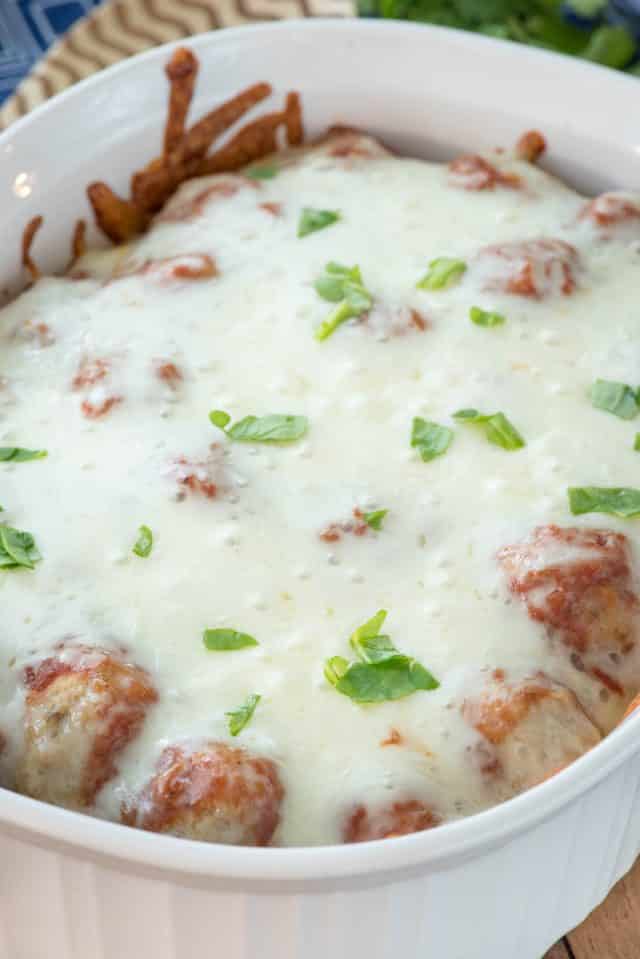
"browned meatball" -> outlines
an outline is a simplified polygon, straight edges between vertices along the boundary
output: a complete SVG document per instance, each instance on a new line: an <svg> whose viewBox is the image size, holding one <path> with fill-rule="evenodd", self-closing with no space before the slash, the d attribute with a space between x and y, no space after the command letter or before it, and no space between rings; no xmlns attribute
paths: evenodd
<svg viewBox="0 0 640 959"><path fill-rule="evenodd" d="M522 188L523 184L521 178L516 174L501 170L484 158L478 155L463 155L454 159L448 164L449 182L452 186L469 191L493 190L499 187L514 189Z"/></svg>
<svg viewBox="0 0 640 959"><path fill-rule="evenodd" d="M155 774L135 800L123 808L122 819L127 824L151 831L166 833L189 839L233 845L264 846L269 843L279 823L281 805L284 794L276 766L271 760L253 755L243 749L230 747L220 742L208 742L192 748L182 745L170 745L161 754Z"/></svg>
<svg viewBox="0 0 640 959"><path fill-rule="evenodd" d="M115 655L101 650L82 647L43 660L38 666L25 670L26 699L24 748L16 772L16 787L21 793L58 805L76 808L92 806L98 792L117 772L116 757L140 730L147 710L158 698L147 672Z"/></svg>
<svg viewBox="0 0 640 959"><path fill-rule="evenodd" d="M476 267L484 281L484 289L497 291L539 300L553 296L572 294L576 287L576 274L580 266L580 258L576 248L564 241L554 238L540 238L531 240L510 242L488 246L479 251L476 261Z"/></svg>
<svg viewBox="0 0 640 959"><path fill-rule="evenodd" d="M524 602L530 617L545 626L550 637L561 642L576 669L588 672L610 692L620 697L620 710L632 698L640 682L639 667L632 654L637 647L640 605L633 587L629 543L624 535L604 529L562 528L549 525L535 529L529 539L501 550L498 558L509 579L509 590Z"/></svg>
<svg viewBox="0 0 640 959"><path fill-rule="evenodd" d="M473 755L482 772L501 798L523 791L541 782L578 758L601 740L601 733L586 714L575 695L567 688L553 681L541 673L519 681L509 681L502 670L494 670L477 696L467 698L462 705L463 718L479 733L481 739Z"/></svg>
<svg viewBox="0 0 640 959"><path fill-rule="evenodd" d="M441 818L421 800L411 799L371 807L361 804L351 811L343 824L343 842L348 843L361 842L395 837L429 829L440 824Z"/></svg>
<svg viewBox="0 0 640 959"><path fill-rule="evenodd" d="M587 202L582 208L579 214L579 219L590 222L605 236L611 235L614 231L619 232L623 227L631 228L636 234L640 218L640 205L637 199L626 194L611 192L602 194Z"/></svg>

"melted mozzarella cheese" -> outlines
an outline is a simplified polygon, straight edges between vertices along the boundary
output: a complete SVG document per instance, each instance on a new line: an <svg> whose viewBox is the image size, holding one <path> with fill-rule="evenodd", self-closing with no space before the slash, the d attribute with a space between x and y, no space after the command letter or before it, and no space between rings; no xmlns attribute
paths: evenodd
<svg viewBox="0 0 640 959"><path fill-rule="evenodd" d="M0 725L12 745L3 758L8 782L21 738L22 668L66 641L127 648L130 657L151 672L160 695L140 734L118 760L119 773L99 794L95 814L117 820L122 800L146 783L164 746L202 737L231 741L225 716L254 692L262 696L253 719L234 742L276 760L287 792L277 842L288 845L339 842L343 812L360 801L423 796L448 820L489 806L492 795L468 756L476 735L464 722L458 705L484 667L500 667L517 676L541 670L573 686L587 705L601 694L597 683L572 669L507 591L495 554L542 522L573 525L565 491L571 485L632 486L639 482L633 425L590 407L587 391L597 377L636 384L640 355L637 333L638 248L632 233L603 237L592 224L577 220L584 199L540 170L510 159L499 160L522 178L522 187L471 192L451 186L444 166L383 155L344 161L317 149L284 166L276 177L209 200L192 219L163 219L128 249L88 256L77 266L89 279L44 278L0 314L0 444L48 449L44 461L0 464L0 497L6 523L33 532L43 557L34 571L0 571L1 632ZM432 671L441 688L374 706L359 706L330 687L322 671L328 656L350 656L349 634L382 607L389 611L385 627L396 646ZM485 265L472 266L480 248L542 237L564 240L579 250L576 292L537 300L486 287ZM368 320L350 320L322 343L313 334L332 307L315 292L314 281L330 260L358 266L376 305ZM213 408L227 410L233 419L281 412L307 416L310 430L301 441L284 446L232 443L208 421ZM487 442L480 428L453 423L451 413L465 407L506 414L527 441L523 449L511 453ZM425 464L409 443L415 416L450 426L456 433L448 453ZM464 259L470 266L460 284L439 292L416 289L430 260L444 255ZM150 261L189 254L211 256L219 275L193 279L143 267ZM332 524L348 525L355 510L389 509L382 529L327 542L319 535ZM201 641L204 628L225 626L253 634L260 645L235 652L208 652ZM295 232L303 206L340 211L341 221L298 240ZM218 177L185 184L168 207L177 214ZM469 322L470 306L503 313L506 324L489 330ZM152 528L156 542L148 560L131 553L141 523ZM577 525L605 525L638 540L635 524L584 517ZM212 497L184 484L193 463L197 480L216 486ZM406 738L406 747L381 746L394 728ZM425 321L425 330L410 322L412 309ZM158 375L170 363L180 375Z"/></svg>

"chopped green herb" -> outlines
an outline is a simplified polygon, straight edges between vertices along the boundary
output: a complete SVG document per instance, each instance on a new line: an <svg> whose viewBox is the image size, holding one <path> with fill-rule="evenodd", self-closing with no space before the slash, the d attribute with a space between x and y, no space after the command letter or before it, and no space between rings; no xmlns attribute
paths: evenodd
<svg viewBox="0 0 640 959"><path fill-rule="evenodd" d="M453 414L453 418L460 422L478 425L483 427L488 441L505 449L511 451L519 449L525 446L525 440L502 412L487 415L479 413L476 409L462 409Z"/></svg>
<svg viewBox="0 0 640 959"><path fill-rule="evenodd" d="M588 513L601 513L629 519L640 517L640 490L633 488L595 487L573 487L568 489L569 506L573 515L580 515Z"/></svg>
<svg viewBox="0 0 640 959"><path fill-rule="evenodd" d="M640 451L640 433L636 433L634 443L633 449L636 451Z"/></svg>
<svg viewBox="0 0 640 959"><path fill-rule="evenodd" d="M208 415L211 423L224 431L230 440L239 442L284 443L296 441L305 435L308 430L308 421L306 417L302 416L279 414L269 414L261 417L247 416L228 427L231 417L225 411L215 410Z"/></svg>
<svg viewBox="0 0 640 959"><path fill-rule="evenodd" d="M47 455L47 450L33 450L17 447L0 447L0 462L23 462L45 458Z"/></svg>
<svg viewBox="0 0 640 959"><path fill-rule="evenodd" d="M640 411L640 406L637 392L626 384L620 382L597 379L591 388L590 394L592 405L597 408L611 413L616 416L623 419L633 419Z"/></svg>
<svg viewBox="0 0 640 959"><path fill-rule="evenodd" d="M340 679L345 675L349 668L349 664L347 660L340 656L335 656L328 659L325 664L324 671L325 678L332 686L336 686Z"/></svg>
<svg viewBox="0 0 640 959"><path fill-rule="evenodd" d="M462 260L448 257L441 257L430 261L427 273L416 285L420 289L434 291L448 288L458 282L466 271L467 267L466 263Z"/></svg>
<svg viewBox="0 0 640 959"><path fill-rule="evenodd" d="M203 633L203 642L206 648L211 651L233 651L245 648L259 645L256 639L251 635L228 628L215 628L211 629L205 629Z"/></svg>
<svg viewBox="0 0 640 959"><path fill-rule="evenodd" d="M476 325L487 328L495 327L504 324L506 319L504 315L496 312L486 311L474 305L470 310L470 320Z"/></svg>
<svg viewBox="0 0 640 959"><path fill-rule="evenodd" d="M298 238L304 237L312 233L325 228L335 223L340 220L341 216L339 211L324 210L305 207L302 211L300 216L297 233Z"/></svg>
<svg viewBox="0 0 640 959"><path fill-rule="evenodd" d="M327 301L339 304L320 325L316 330L315 337L320 341L327 339L336 329L346 321L360 315L370 309L373 304L373 298L369 292L364 286L359 266L349 267L330 261L325 268L325 273L316 280L314 286L319 295Z"/></svg>
<svg viewBox="0 0 640 959"><path fill-rule="evenodd" d="M235 737L242 731L251 719L255 711L257 704L261 701L261 696L257 694L250 694L245 703L237 709L224 713L228 718L228 726L230 734Z"/></svg>
<svg viewBox="0 0 640 959"><path fill-rule="evenodd" d="M279 172L279 167L275 164L267 164L253 167L246 171L246 176L247 176L253 179L265 180L274 178Z"/></svg>
<svg viewBox="0 0 640 959"><path fill-rule="evenodd" d="M369 527L377 531L382 529L383 522L388 512L388 509L381 509L376 511L366 512L362 514L365 522Z"/></svg>
<svg viewBox="0 0 640 959"><path fill-rule="evenodd" d="M339 656L332 657L325 664L325 677L337 691L359 703L373 703L400 699L419 690L430 690L438 688L439 684L429 671L415 660L400 653L394 646L389 636L379 633L387 614L385 610L380 610L377 614L355 631L350 638L350 644L359 661L349 664L347 660Z"/></svg>
<svg viewBox="0 0 640 959"><path fill-rule="evenodd" d="M41 557L33 536L27 532L18 530L5 525L0 525L0 568L14 568L21 567L33 569L35 563L39 561Z"/></svg>
<svg viewBox="0 0 640 959"><path fill-rule="evenodd" d="M151 553L153 545L153 534L150 528L143 524L139 529L139 533L138 538L132 549L135 554L142 558L147 558Z"/></svg>
<svg viewBox="0 0 640 959"><path fill-rule="evenodd" d="M344 286L346 282L359 286L364 286L359 266L347 267L332 261L325 266L325 271L314 283L315 290L322 298L330 302L340 302L344 297Z"/></svg>
<svg viewBox="0 0 640 959"><path fill-rule="evenodd" d="M418 417L413 419L411 439L411 446L418 450L423 461L427 462L445 453L452 442L454 434L450 428Z"/></svg>
<svg viewBox="0 0 640 959"><path fill-rule="evenodd" d="M375 616L354 631L349 641L352 649L360 661L371 664L384 661L393 656L400 655L388 635L381 634L380 630L387 616L387 610L380 610Z"/></svg>

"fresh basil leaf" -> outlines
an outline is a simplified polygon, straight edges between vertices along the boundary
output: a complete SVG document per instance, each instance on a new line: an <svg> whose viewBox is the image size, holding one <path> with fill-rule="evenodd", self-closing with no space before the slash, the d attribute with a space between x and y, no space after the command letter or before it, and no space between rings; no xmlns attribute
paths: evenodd
<svg viewBox="0 0 640 959"><path fill-rule="evenodd" d="M337 328L349 319L359 316L371 308L374 300L368 290L364 287L359 266L347 267L335 262L330 262L326 265L324 274L316 279L314 286L321 298L339 304L320 325L315 332L315 338L320 341L327 339Z"/></svg>
<svg viewBox="0 0 640 959"><path fill-rule="evenodd" d="M474 409L462 409L453 414L453 418L460 422L479 425L483 426L487 440L495 445L509 451L520 449L526 445L524 439L503 413L499 412L492 414L482 414Z"/></svg>
<svg viewBox="0 0 640 959"><path fill-rule="evenodd" d="M326 661L324 669L324 675L328 682L333 686L343 677L349 668L349 664L347 660L340 656L334 656Z"/></svg>
<svg viewBox="0 0 640 959"><path fill-rule="evenodd" d="M381 628L387 616L387 610L379 610L373 617L355 630L350 639L350 642L355 651L360 642L365 639L369 639L378 636Z"/></svg>
<svg viewBox="0 0 640 959"><path fill-rule="evenodd" d="M304 237L312 233L325 228L335 223L340 220L341 216L339 211L317 209L305 207L302 211L300 216L297 233L298 238Z"/></svg>
<svg viewBox="0 0 640 959"><path fill-rule="evenodd" d="M362 278L359 266L349 267L330 261L325 267L325 271L314 283L314 287L320 296L330 302L340 302L344 297L344 282L350 282L362 287Z"/></svg>
<svg viewBox="0 0 640 959"><path fill-rule="evenodd" d="M379 610L372 618L356 629L350 638L350 644L359 661L351 664L343 657L334 656L325 663L325 676L330 684L338 691L359 703L372 703L399 699L419 690L428 690L437 688L439 684L428 670L411 658L400 653L395 647L389 636L379 633L387 616L386 610Z"/></svg>
<svg viewBox="0 0 640 959"><path fill-rule="evenodd" d="M502 314L496 312L486 311L474 305L470 310L470 320L476 325L487 328L495 327L504 324L506 319Z"/></svg>
<svg viewBox="0 0 640 959"><path fill-rule="evenodd" d="M317 293L325 300L336 303L341 302L343 298L343 285L344 281L342 278L325 273L316 279L314 283L314 287Z"/></svg>
<svg viewBox="0 0 640 959"><path fill-rule="evenodd" d="M570 487L568 493L570 510L573 515L580 515L590 513L601 513L629 519L640 517L640 489L631 488L599 487Z"/></svg>
<svg viewBox="0 0 640 959"><path fill-rule="evenodd" d="M30 533L18 530L5 525L0 525L0 568L14 568L21 567L33 569L36 562L42 559L35 542L34 538Z"/></svg>
<svg viewBox="0 0 640 959"><path fill-rule="evenodd" d="M420 690L432 690L438 687L438 682L424 667L406 656L396 655L374 665L360 662L351 664L335 685L337 691L359 703L376 703L400 699Z"/></svg>
<svg viewBox="0 0 640 959"><path fill-rule="evenodd" d="M318 326L315 332L315 338L319 341L323 341L333 334L338 327L348 320L360 314L355 313L347 301L343 300L335 310L331 312L327 318Z"/></svg>
<svg viewBox="0 0 640 959"><path fill-rule="evenodd" d="M417 288L432 291L444 289L452 286L460 280L466 271L467 267L466 263L462 260L454 258L445 257L441 257L430 261L427 273L417 284Z"/></svg>
<svg viewBox="0 0 640 959"><path fill-rule="evenodd" d="M238 708L238 709L224 713L228 718L228 726L230 734L235 737L243 730L251 719L255 711L257 704L261 701L261 696L257 694L250 694L245 703Z"/></svg>
<svg viewBox="0 0 640 959"><path fill-rule="evenodd" d="M591 388L590 394L592 405L596 408L609 412L622 419L633 419L640 411L640 407L636 391L626 384L620 382L597 379Z"/></svg>
<svg viewBox="0 0 640 959"><path fill-rule="evenodd" d="M209 413L209 418L212 424L224 430L231 420L230 415L224 411L220 410L214 410Z"/></svg>
<svg viewBox="0 0 640 959"><path fill-rule="evenodd" d="M203 642L206 648L211 651L233 651L245 648L259 645L256 639L251 635L228 628L215 628L211 629L205 629L203 633Z"/></svg>
<svg viewBox="0 0 640 959"><path fill-rule="evenodd" d="M245 175L253 179L264 180L274 178L280 172L279 167L275 164L267 164L253 167L246 171Z"/></svg>
<svg viewBox="0 0 640 959"><path fill-rule="evenodd" d="M485 424L486 436L490 442L501 447L506 450L511 451L519 449L525 446L525 442L522 436L506 417L503 413L499 412L488 417Z"/></svg>
<svg viewBox="0 0 640 959"><path fill-rule="evenodd" d="M343 285L343 294L352 316L358 316L372 307L372 298L366 289L359 284L349 281L345 281Z"/></svg>
<svg viewBox="0 0 640 959"><path fill-rule="evenodd" d="M151 553L153 545L153 534L150 528L145 525L139 526L139 533L138 538L132 549L133 553L142 558L147 558Z"/></svg>
<svg viewBox="0 0 640 959"><path fill-rule="evenodd" d="M376 511L366 512L362 514L365 522L369 527L377 531L381 530L385 518L388 513L388 509L381 509Z"/></svg>
<svg viewBox="0 0 640 959"><path fill-rule="evenodd" d="M44 458L48 455L46 450L33 450L17 447L0 447L0 462L25 462Z"/></svg>
<svg viewBox="0 0 640 959"><path fill-rule="evenodd" d="M417 417L413 419L411 439L411 446L418 450L423 461L428 462L446 452L452 442L454 434L452 430L445 426Z"/></svg>
<svg viewBox="0 0 640 959"><path fill-rule="evenodd" d="M460 422L479 423L483 423L487 421L487 416L480 414L478 410L473 408L466 408L455 412L452 417Z"/></svg>
<svg viewBox="0 0 640 959"><path fill-rule="evenodd" d="M237 442L286 443L296 441L305 435L308 430L308 421L307 417L285 414L270 414L260 417L249 415L229 426L230 418L227 414L219 410L214 410L208 415L212 424L223 430L230 439Z"/></svg>

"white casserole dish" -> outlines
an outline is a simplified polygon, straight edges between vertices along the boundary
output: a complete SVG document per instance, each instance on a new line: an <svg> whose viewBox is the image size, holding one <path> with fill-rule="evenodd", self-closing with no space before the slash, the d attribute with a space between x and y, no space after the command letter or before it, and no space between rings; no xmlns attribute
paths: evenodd
<svg viewBox="0 0 640 959"><path fill-rule="evenodd" d="M146 959L193 959L220 951L228 959L337 959L439 956L443 959L537 959L562 934L582 920L631 865L640 847L640 713L562 774L501 807L439 829L378 843L310 849L256 849L209 846L126 829L0 791L0 958L5 959ZM294 86L302 92L308 131L318 132L331 122L347 122L368 129L399 150L429 156L511 142L531 126L543 130L550 142L549 165L585 191L606 188L640 189L636 136L630 120L640 93L636 80L570 60L449 31L402 24L320 21L244 28L201 37L191 43L201 62L195 116L257 79L272 81L277 94ZM0 288L18 277L19 236L24 225L36 212L45 214L46 226L36 248L39 264L60 267L74 218L85 214L84 185L102 177L118 188L156 148L165 114L166 90L162 77L166 47L130 61L78 86L16 125L0 138L2 206Z"/></svg>

